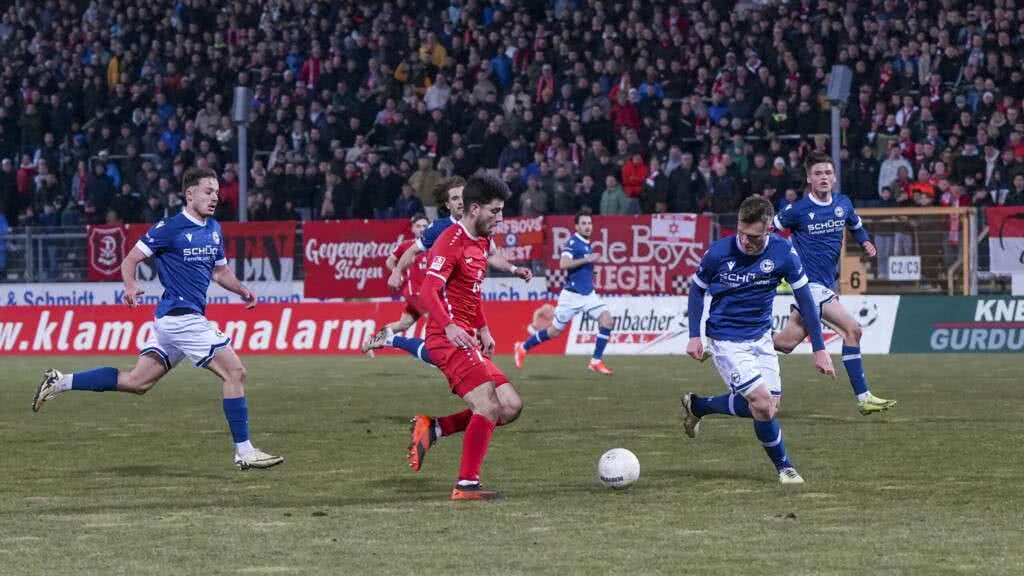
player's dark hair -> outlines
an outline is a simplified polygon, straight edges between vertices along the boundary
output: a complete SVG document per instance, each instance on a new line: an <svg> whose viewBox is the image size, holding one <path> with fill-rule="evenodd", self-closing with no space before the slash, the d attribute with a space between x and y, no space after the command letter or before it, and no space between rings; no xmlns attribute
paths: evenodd
<svg viewBox="0 0 1024 576"><path fill-rule="evenodd" d="M467 212L471 204L477 204L481 206L488 204L495 200L507 200L509 196L509 189L505 182L494 176L482 173L478 173L470 177L466 182L463 194L463 202Z"/></svg>
<svg viewBox="0 0 1024 576"><path fill-rule="evenodd" d="M579 209L576 213L574 219L574 224L579 224L581 218L585 216L589 217L592 216L592 210L586 206Z"/></svg>
<svg viewBox="0 0 1024 576"><path fill-rule="evenodd" d="M410 219L410 224L414 224L418 221L421 220L425 220L429 222L429 220L425 214L423 213L415 213Z"/></svg>
<svg viewBox="0 0 1024 576"><path fill-rule="evenodd" d="M817 164L830 164L834 167L833 159L826 153L814 151L810 153L805 160L805 171L809 174L812 167Z"/></svg>
<svg viewBox="0 0 1024 576"><path fill-rule="evenodd" d="M184 172L182 179L182 191L183 195L189 188L195 187L202 179L210 178L217 179L217 175L215 171L209 168L191 167Z"/></svg>
<svg viewBox="0 0 1024 576"><path fill-rule="evenodd" d="M465 186L466 180L459 176L454 176L440 180L431 193L438 208L444 209L449 199L449 193L452 189Z"/></svg>
<svg viewBox="0 0 1024 576"><path fill-rule="evenodd" d="M770 201L761 196L754 196L747 197L741 204L739 210L739 222L746 224L754 224L759 222L770 223L774 216L774 208Z"/></svg>

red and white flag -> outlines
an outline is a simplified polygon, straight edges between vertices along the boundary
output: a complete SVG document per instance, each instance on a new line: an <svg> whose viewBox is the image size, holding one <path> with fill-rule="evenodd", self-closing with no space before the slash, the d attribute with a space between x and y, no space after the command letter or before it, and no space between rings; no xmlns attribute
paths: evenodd
<svg viewBox="0 0 1024 576"><path fill-rule="evenodd" d="M991 207L986 209L986 214L989 230L990 271L996 273L1024 273L1024 206L1006 206L1004 207Z"/></svg>

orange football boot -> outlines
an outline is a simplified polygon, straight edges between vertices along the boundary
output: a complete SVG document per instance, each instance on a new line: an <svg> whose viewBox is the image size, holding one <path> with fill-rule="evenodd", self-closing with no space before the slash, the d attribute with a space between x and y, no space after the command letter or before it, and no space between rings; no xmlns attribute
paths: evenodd
<svg viewBox="0 0 1024 576"><path fill-rule="evenodd" d="M523 366L527 352L522 342L514 342L514 357L515 365L517 369L521 369Z"/></svg>
<svg viewBox="0 0 1024 576"><path fill-rule="evenodd" d="M453 501L481 501L501 499L502 495L499 492L491 490L484 490L479 483L470 485L462 485L456 484L453 489L450 498Z"/></svg>
<svg viewBox="0 0 1024 576"><path fill-rule="evenodd" d="M591 360L588 367L591 371L606 375L612 375L614 372L605 365L602 360L596 360L598 361Z"/></svg>
<svg viewBox="0 0 1024 576"><path fill-rule="evenodd" d="M427 452L435 441L434 422L431 417L424 415L417 415L410 421L411 427L411 439L408 450L408 456L409 466L415 471L419 471Z"/></svg>

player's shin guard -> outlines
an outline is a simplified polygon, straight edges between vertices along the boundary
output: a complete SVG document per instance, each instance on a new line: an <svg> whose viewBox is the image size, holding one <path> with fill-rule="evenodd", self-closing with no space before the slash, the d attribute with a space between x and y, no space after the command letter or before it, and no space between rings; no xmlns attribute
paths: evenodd
<svg viewBox="0 0 1024 576"><path fill-rule="evenodd" d="M71 375L71 390L86 390L99 392L116 390L118 375L118 369L110 367L103 367L77 373Z"/></svg>
<svg viewBox="0 0 1024 576"><path fill-rule="evenodd" d="M528 340L524 342L523 347L528 350L536 346L545 341L549 340L549 336L546 329L544 330L540 330L534 333Z"/></svg>
<svg viewBox="0 0 1024 576"><path fill-rule="evenodd" d="M429 352L425 347L425 340L418 338L409 338L397 335L393 337L392 346L403 350L413 356L418 358L424 362L433 365L434 364L430 357Z"/></svg>
<svg viewBox="0 0 1024 576"><path fill-rule="evenodd" d="M710 397L702 397L694 395L691 408L695 416L702 417L709 414L718 414L729 415L746 418L751 418L752 416L747 400L740 394L731 393L722 395Z"/></svg>
<svg viewBox="0 0 1024 576"><path fill-rule="evenodd" d="M236 446L249 442L248 418L246 398L244 396L239 398L227 398L223 399L223 410Z"/></svg>
<svg viewBox="0 0 1024 576"><path fill-rule="evenodd" d="M842 360L847 373L854 393L860 400L869 390L864 372L860 347L848 346L842 346Z"/></svg>
<svg viewBox="0 0 1024 576"><path fill-rule="evenodd" d="M755 420L754 425L755 435L762 444L767 454L778 470L792 466L785 449L782 437L781 428L777 418L773 418L768 421L761 421Z"/></svg>
<svg viewBox="0 0 1024 576"><path fill-rule="evenodd" d="M460 466L459 477L459 482L478 482L481 467L486 455L496 424L485 416L474 413L471 418L465 432L462 457Z"/></svg>
<svg viewBox="0 0 1024 576"><path fill-rule="evenodd" d="M599 327L599 332L596 338L594 351L592 359L597 360L601 360L605 349L610 339L611 332L612 332L611 328Z"/></svg>

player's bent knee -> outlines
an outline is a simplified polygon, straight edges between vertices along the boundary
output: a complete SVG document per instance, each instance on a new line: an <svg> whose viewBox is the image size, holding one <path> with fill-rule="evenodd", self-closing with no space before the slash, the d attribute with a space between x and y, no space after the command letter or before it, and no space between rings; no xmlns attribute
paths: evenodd
<svg viewBox="0 0 1024 576"><path fill-rule="evenodd" d="M747 398L749 407L752 415L754 419L765 421L773 418L775 411L775 404L770 397L766 397L761 395L756 395Z"/></svg>
<svg viewBox="0 0 1024 576"><path fill-rule="evenodd" d="M546 329L549 339L552 339L557 337L561 334L562 330L553 324Z"/></svg>
<svg viewBox="0 0 1024 576"><path fill-rule="evenodd" d="M515 398L516 399L504 402L501 408L501 423L506 425L517 419L521 414L523 407L523 403L521 399Z"/></svg>
<svg viewBox="0 0 1024 576"><path fill-rule="evenodd" d="M847 343L855 346L859 346L861 339L863 335L863 330L859 324L854 324L846 330L847 334L848 341Z"/></svg>

